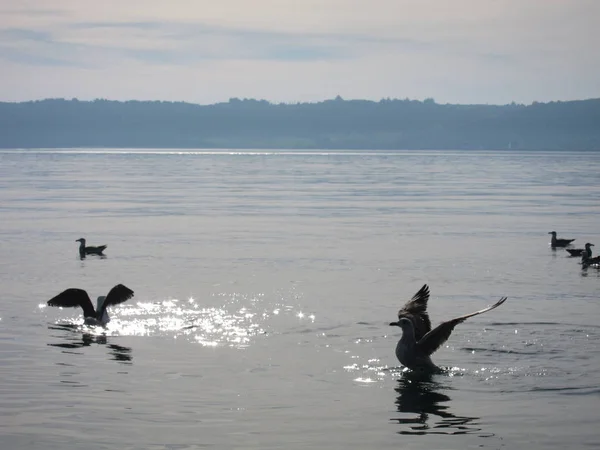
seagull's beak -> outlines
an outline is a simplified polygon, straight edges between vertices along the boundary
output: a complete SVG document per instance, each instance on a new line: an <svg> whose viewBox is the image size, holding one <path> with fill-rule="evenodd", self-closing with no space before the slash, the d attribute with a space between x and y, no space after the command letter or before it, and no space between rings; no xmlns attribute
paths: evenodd
<svg viewBox="0 0 600 450"><path fill-rule="evenodd" d="M392 322L388 324L390 325L388 326L400 326L399 322Z"/></svg>

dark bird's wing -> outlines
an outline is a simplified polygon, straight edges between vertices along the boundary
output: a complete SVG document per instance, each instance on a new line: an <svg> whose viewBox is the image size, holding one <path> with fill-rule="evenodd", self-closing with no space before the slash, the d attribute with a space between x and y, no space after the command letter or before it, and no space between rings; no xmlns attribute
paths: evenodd
<svg viewBox="0 0 600 450"><path fill-rule="evenodd" d="M82 307L85 317L95 317L95 309L86 291L82 289L74 288L69 288L56 296L47 302L48 306L69 307Z"/></svg>
<svg viewBox="0 0 600 450"><path fill-rule="evenodd" d="M119 304L124 302L133 297L134 291L121 284L118 284L111 289L97 314L98 317L101 317L108 306Z"/></svg>
<svg viewBox="0 0 600 450"><path fill-rule="evenodd" d="M498 307L506 301L507 297L503 297L496 303L484 309L444 322L439 325L434 329L427 333L422 339L417 342L417 349L422 352L428 355L432 354L442 345L447 341L456 325L464 321L468 318L487 312Z"/></svg>
<svg viewBox="0 0 600 450"><path fill-rule="evenodd" d="M415 339L418 341L427 333L431 330L431 323L427 311L427 305L430 294L428 285L426 283L398 312L398 318L409 318L413 324L415 332Z"/></svg>
<svg viewBox="0 0 600 450"><path fill-rule="evenodd" d="M562 246L560 247L566 246L571 244L575 239L556 239L555 247L556 246Z"/></svg>
<svg viewBox="0 0 600 450"><path fill-rule="evenodd" d="M566 251L572 256L581 256L584 250L582 249L568 249L567 247Z"/></svg>
<svg viewBox="0 0 600 450"><path fill-rule="evenodd" d="M104 245L102 246L95 246L93 247L89 246L85 248L86 253L91 254L98 254L102 253L107 246L108 245Z"/></svg>

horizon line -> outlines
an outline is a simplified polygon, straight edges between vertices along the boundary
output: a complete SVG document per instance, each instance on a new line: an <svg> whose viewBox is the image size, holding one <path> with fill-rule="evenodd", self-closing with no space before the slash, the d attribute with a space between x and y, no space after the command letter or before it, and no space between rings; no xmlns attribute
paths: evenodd
<svg viewBox="0 0 600 450"><path fill-rule="evenodd" d="M182 100L159 100L161 99L147 100L131 99L125 100L113 99L98 97L91 99L80 99L76 97L69 98L63 97L48 97L35 99L15 101L10 101L0 100L0 104L19 104L61 100L68 102L78 102L89 103L102 101L103 102L125 103L129 102L152 103L184 104L198 106L212 106L249 101L251 102L266 103L270 105L297 105L318 104L333 101L382 103L389 101L428 103L439 105L474 106L528 106L542 104L580 102L600 100L600 97L578 98L566 100L533 101L529 103L520 103L513 101L506 103L437 103L434 98L430 97L421 100L407 97L403 98L393 97L385 97L378 100L363 98L342 98L339 94L336 97L313 101L282 101L278 102L267 100L268 99L231 97L226 101L210 103L199 103Z"/></svg>

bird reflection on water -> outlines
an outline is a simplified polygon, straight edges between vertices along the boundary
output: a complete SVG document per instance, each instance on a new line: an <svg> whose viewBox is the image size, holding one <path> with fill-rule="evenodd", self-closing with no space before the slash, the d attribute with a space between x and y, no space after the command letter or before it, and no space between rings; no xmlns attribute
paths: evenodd
<svg viewBox="0 0 600 450"><path fill-rule="evenodd" d="M54 336L63 340L63 342L49 343L48 346L66 349L63 353L75 353L72 350L90 346L94 344L99 345L103 345L108 348L111 359L123 364L132 364L132 348L115 344L109 342L106 334L95 334L88 332L81 332L82 328L80 325L72 324L56 324L48 327L50 330L61 331L67 331L69 332Z"/></svg>
<svg viewBox="0 0 600 450"><path fill-rule="evenodd" d="M87 259L107 259L107 255L102 254L100 255L86 255L80 254L76 257L80 260L83 261Z"/></svg>
<svg viewBox="0 0 600 450"><path fill-rule="evenodd" d="M397 417L390 419L405 427L397 433L404 435L417 435L440 434L453 435L476 434L482 437L489 437L494 435L490 433L484 433L478 425L479 418L475 417L458 416L449 412L451 398L442 392L446 388L440 383L434 380L435 375L419 375L418 377L404 376L398 380L398 386L394 389L398 394L395 403L399 413L407 417ZM408 418L409 414L413 416Z"/></svg>

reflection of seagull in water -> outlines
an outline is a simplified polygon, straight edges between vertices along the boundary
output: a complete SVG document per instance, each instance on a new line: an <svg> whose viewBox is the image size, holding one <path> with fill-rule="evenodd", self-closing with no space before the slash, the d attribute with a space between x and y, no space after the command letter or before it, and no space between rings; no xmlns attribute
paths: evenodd
<svg viewBox="0 0 600 450"><path fill-rule="evenodd" d="M429 372L438 372L442 370L431 361L431 355L445 343L450 336L455 326L470 317L484 313L497 307L506 301L507 297L503 297L496 303L484 309L443 322L432 330L427 310L427 303L429 299L429 288L426 284L398 312L399 321L390 323L391 326L398 326L402 328L402 336L396 347L396 356L401 363L408 368L413 370L417 369Z"/></svg>
<svg viewBox="0 0 600 450"><path fill-rule="evenodd" d="M49 327L50 330L65 331L71 331L77 333L70 333L59 336L66 342L50 343L48 345L53 347L57 347L65 349L65 353L71 353L69 350L77 349L90 346L93 344L104 345L109 349L109 353L113 360L125 364L130 364L132 360L132 350L130 347L109 343L106 334L97 335L83 332L82 336L78 331L81 329L76 325L70 324L57 324Z"/></svg>
<svg viewBox="0 0 600 450"><path fill-rule="evenodd" d="M97 298L97 306L95 310L86 290L75 288L69 288L56 296L47 302L48 306L69 307L80 307L83 309L85 325L106 325L110 319L106 310L108 306L119 304L124 302L133 297L134 292L122 284L118 284L111 289L107 296L101 296Z"/></svg>
<svg viewBox="0 0 600 450"><path fill-rule="evenodd" d="M398 433L405 435L441 434L469 434L481 432L481 428L477 427L479 418L458 416L450 412L450 397L442 392L445 388L440 383L434 382L429 374L425 377L418 380L403 377L398 380L398 387L394 388L398 395L395 402L400 417L389 419L401 425L409 426L410 430L403 429ZM436 416L440 419L430 419L430 415ZM409 414L417 414L417 416L405 417Z"/></svg>

